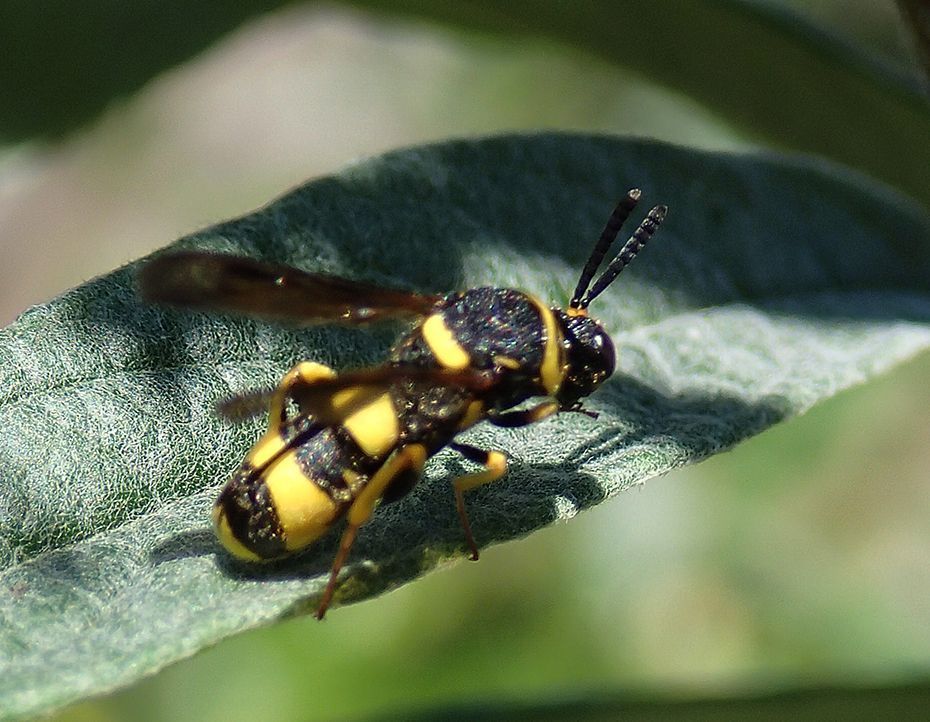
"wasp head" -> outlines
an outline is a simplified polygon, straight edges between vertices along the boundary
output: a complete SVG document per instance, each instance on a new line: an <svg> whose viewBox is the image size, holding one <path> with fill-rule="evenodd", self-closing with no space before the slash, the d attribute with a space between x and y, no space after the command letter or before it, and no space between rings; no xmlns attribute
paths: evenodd
<svg viewBox="0 0 930 722"><path fill-rule="evenodd" d="M556 396L562 409L578 409L582 398L588 396L604 381L612 375L615 367L615 351L611 339L598 322L585 315L573 315L560 309L554 309L562 329L566 358L567 370Z"/></svg>
<svg viewBox="0 0 930 722"><path fill-rule="evenodd" d="M594 276L624 223L637 204L641 196L640 189L631 189L619 202L594 247L582 271L567 310L554 309L562 329L566 355L566 372L556 396L562 410L581 410L580 399L590 394L613 373L615 366L615 351L611 340L599 323L588 317L588 305L607 288L648 242L666 216L667 207L663 205L653 207L599 277L594 281Z"/></svg>

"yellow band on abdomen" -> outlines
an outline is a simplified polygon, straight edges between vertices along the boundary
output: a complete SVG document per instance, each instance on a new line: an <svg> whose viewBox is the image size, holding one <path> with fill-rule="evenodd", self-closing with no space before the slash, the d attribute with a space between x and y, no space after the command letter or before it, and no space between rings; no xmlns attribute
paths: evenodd
<svg viewBox="0 0 930 722"><path fill-rule="evenodd" d="M306 547L328 530L341 510L340 505L332 499L328 493L304 474L293 453L288 453L270 466L263 475L283 534L287 551L294 551Z"/></svg>
<svg viewBox="0 0 930 722"><path fill-rule="evenodd" d="M240 559L251 562L262 561L261 557L243 545L234 535L231 529L229 522L221 505L218 504L213 507L212 517L216 534L223 547L234 556Z"/></svg>
<svg viewBox="0 0 930 722"><path fill-rule="evenodd" d="M396 410L388 393L383 393L374 400L348 416L343 423L344 427L366 455L373 457L381 456L391 450L396 444L400 434L400 428Z"/></svg>

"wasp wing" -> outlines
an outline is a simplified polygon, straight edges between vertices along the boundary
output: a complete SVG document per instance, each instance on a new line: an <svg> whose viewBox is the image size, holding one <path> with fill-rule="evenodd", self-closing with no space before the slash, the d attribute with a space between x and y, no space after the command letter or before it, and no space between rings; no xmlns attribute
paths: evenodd
<svg viewBox="0 0 930 722"><path fill-rule="evenodd" d="M439 386L458 387L475 392L488 391L496 381L495 372L472 369L450 370L434 368L386 365L342 374L309 382L295 381L287 390L287 395L296 405L301 415L312 416L315 422L324 425L338 425L349 416L390 390L392 385L406 381L431 383ZM233 397L217 404L219 414L231 420L237 420L266 412L276 390L258 390Z"/></svg>
<svg viewBox="0 0 930 722"><path fill-rule="evenodd" d="M150 302L203 310L214 310L306 324L333 321L356 324L405 315L426 315L441 297L386 288L329 275L302 271L287 265L262 262L246 257L191 251L161 256L149 262L139 273L139 286L142 296Z"/></svg>
<svg viewBox="0 0 930 722"><path fill-rule="evenodd" d="M256 389L221 400L216 403L216 410L219 415L230 421L242 421L249 418L267 413L275 393L275 389Z"/></svg>

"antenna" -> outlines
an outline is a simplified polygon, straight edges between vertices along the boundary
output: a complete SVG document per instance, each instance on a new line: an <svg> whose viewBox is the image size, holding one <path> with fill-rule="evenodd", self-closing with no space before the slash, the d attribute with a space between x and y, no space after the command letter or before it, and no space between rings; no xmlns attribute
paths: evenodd
<svg viewBox="0 0 930 722"><path fill-rule="evenodd" d="M621 228L637 204L641 196L641 189L635 188L628 191L625 197L618 203L590 255L583 269L569 305L570 308L577 309L586 307L581 305L581 300L587 289L594 274L600 265L607 251L617 236Z"/></svg>
<svg viewBox="0 0 930 722"><path fill-rule="evenodd" d="M666 206L660 205L652 208L626 243L610 263L603 273L587 291L582 299L576 303L574 297L570 307L582 310L586 309L594 298L606 289L642 249L653 235L666 216L668 210ZM595 251L601 246L599 241Z"/></svg>

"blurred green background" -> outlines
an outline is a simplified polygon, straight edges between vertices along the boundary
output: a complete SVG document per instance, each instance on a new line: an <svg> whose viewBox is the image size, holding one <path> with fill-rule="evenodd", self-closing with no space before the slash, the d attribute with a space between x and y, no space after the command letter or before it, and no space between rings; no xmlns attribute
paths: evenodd
<svg viewBox="0 0 930 722"><path fill-rule="evenodd" d="M333 611L324 623L302 618L234 638L129 689L64 710L56 719L220 720L333 719L388 714L464 702L547 701L628 694L634 699L732 696L834 684L877 685L926 680L930 674L930 426L930 359L925 355L878 381L846 393L710 462L650 482L570 522L485 551L479 564L458 564L373 601ZM39 140L7 123L8 143L0 149L0 320L7 324L21 310L208 224L245 212L311 177L331 172L358 157L429 140L518 129L559 128L638 134L716 150L759 149L760 140L700 99L557 42L522 37L517 41L346 7L292 4L246 20L198 53L115 99L98 116L75 104L80 123ZM914 77L914 58L892 1L775 2L872 56L891 76ZM758 94L769 93L761 64Z"/></svg>

